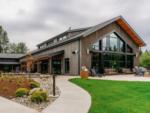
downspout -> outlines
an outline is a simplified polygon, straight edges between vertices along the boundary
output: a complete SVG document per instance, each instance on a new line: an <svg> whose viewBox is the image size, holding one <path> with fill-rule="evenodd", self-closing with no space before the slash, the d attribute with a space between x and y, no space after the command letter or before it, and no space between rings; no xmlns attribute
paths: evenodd
<svg viewBox="0 0 150 113"><path fill-rule="evenodd" d="M81 52L81 48L79 47L81 47L80 43L81 45L81 40L79 38L78 45L78 73L80 76L80 71L81 63L80 65L81 62L80 60L81 56L80 58Z"/></svg>

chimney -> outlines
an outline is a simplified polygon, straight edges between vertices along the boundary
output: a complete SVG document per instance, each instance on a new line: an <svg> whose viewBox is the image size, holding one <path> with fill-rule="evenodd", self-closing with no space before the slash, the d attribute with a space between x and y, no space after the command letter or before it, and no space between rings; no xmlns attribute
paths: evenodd
<svg viewBox="0 0 150 113"><path fill-rule="evenodd" d="M72 30L71 29L71 27L69 27L68 31Z"/></svg>

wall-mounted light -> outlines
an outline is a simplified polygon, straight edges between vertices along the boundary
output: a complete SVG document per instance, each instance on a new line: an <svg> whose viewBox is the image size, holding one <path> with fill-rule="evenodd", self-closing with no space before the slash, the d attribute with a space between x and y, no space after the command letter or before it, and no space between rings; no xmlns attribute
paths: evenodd
<svg viewBox="0 0 150 113"><path fill-rule="evenodd" d="M139 55L138 51L137 53L136 51L136 57L140 56Z"/></svg>
<svg viewBox="0 0 150 113"><path fill-rule="evenodd" d="M78 52L78 50L74 50L76 51L72 51L72 54L77 54Z"/></svg>
<svg viewBox="0 0 150 113"><path fill-rule="evenodd" d="M88 50L87 48L87 54L91 53L90 52L89 48Z"/></svg>

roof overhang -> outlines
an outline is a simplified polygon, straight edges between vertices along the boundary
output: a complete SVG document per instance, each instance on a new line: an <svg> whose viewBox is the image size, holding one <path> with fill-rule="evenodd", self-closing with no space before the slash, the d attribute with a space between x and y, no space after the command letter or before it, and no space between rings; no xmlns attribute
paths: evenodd
<svg viewBox="0 0 150 113"><path fill-rule="evenodd" d="M60 50L62 51L59 51L51 53L46 53L41 55L31 56L33 57L33 61L37 61L50 59L52 57L58 55L64 54L64 50ZM27 58L24 59L19 62L26 62L27 60Z"/></svg>
<svg viewBox="0 0 150 113"><path fill-rule="evenodd" d="M99 24L88 30L84 32L83 37L85 37L89 35L94 32L95 32L100 29L104 28L106 26L115 22L128 34L131 39L131 41L132 39L134 43L139 47L145 46L146 45L144 41L140 37L133 29L126 21L122 16L117 16L119 17L116 17L110 20L106 21L103 23Z"/></svg>
<svg viewBox="0 0 150 113"><path fill-rule="evenodd" d="M140 39L140 37L131 27L122 17L118 19L117 18L116 23L127 33L136 44L137 45L140 47L145 46L146 45L144 41L143 41L141 37Z"/></svg>
<svg viewBox="0 0 150 113"><path fill-rule="evenodd" d="M0 62L0 64L7 65L18 65L20 63L18 62Z"/></svg>

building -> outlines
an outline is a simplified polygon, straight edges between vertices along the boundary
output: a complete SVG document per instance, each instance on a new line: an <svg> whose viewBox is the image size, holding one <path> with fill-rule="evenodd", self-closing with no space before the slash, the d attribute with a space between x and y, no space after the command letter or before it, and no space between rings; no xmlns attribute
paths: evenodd
<svg viewBox="0 0 150 113"><path fill-rule="evenodd" d="M0 53L0 72L15 72L17 68L21 67L20 66L20 62L19 61L20 57L21 57L25 54L8 54Z"/></svg>
<svg viewBox="0 0 150 113"><path fill-rule="evenodd" d="M106 68L107 69L114 68L120 70L123 68L126 68L131 69L135 66L139 66L139 62L140 48L146 45L145 44L144 42L140 37L131 27L124 19L121 15L112 19L94 26L85 28L77 29L70 29L62 33L43 42L37 45L37 50L32 51L31 53L23 56L19 58L20 63L22 70L25 69L25 70L29 67L31 67L31 72L47 73L68 74L75 75L79 74L82 66L86 66L89 70L91 69L95 69L97 73L104 73Z"/></svg>

